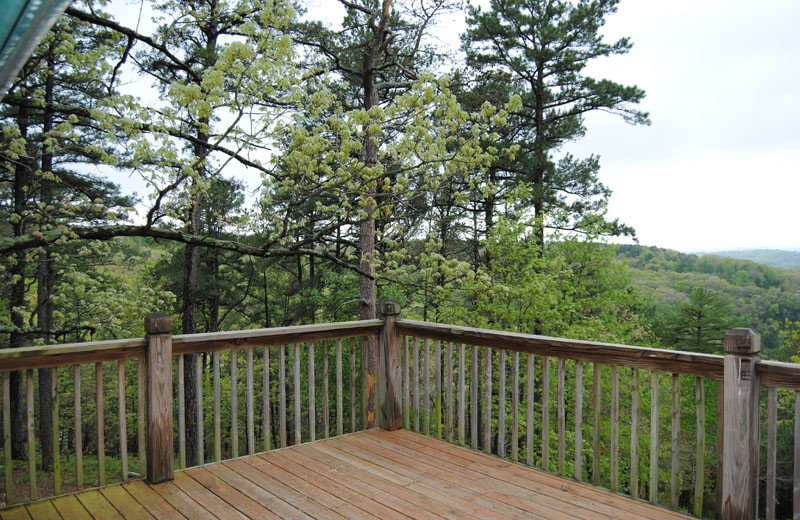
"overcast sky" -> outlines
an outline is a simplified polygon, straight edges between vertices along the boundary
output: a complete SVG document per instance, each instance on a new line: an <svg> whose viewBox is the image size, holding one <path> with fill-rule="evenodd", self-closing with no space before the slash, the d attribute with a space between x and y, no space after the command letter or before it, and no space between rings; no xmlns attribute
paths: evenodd
<svg viewBox="0 0 800 520"><path fill-rule="evenodd" d="M800 248L797 216L800 211L800 35L800 0L664 0L660 1L622 0L618 12L609 18L604 30L609 40L628 35L635 45L629 54L599 61L588 68L587 74L641 87L648 93L640 108L650 113L652 126L631 126L611 115L600 113L587 116L587 136L566 148L578 157L594 153L601 157L601 181L613 190L609 214L636 228L640 244L690 251L764 247L779 248ZM338 20L343 12L336 0L308 0L310 17ZM462 19L444 20L438 32L445 45L456 46L464 25ZM245 174L251 189L257 186L257 177Z"/></svg>

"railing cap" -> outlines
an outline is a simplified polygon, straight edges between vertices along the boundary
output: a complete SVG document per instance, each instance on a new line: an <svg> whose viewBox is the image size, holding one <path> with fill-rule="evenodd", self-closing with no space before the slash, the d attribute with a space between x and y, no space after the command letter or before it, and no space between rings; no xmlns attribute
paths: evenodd
<svg viewBox="0 0 800 520"><path fill-rule="evenodd" d="M157 312L147 315L144 326L145 330L148 334L169 334L172 330L172 321L170 316L166 314Z"/></svg>
<svg viewBox="0 0 800 520"><path fill-rule="evenodd" d="M735 328L725 334L723 344L725 353L734 354L754 354L761 351L761 337L759 333L749 328Z"/></svg>
<svg viewBox="0 0 800 520"><path fill-rule="evenodd" d="M398 316L401 312L401 307L398 301L392 300L384 300L381 305L381 313L384 317L389 316Z"/></svg>

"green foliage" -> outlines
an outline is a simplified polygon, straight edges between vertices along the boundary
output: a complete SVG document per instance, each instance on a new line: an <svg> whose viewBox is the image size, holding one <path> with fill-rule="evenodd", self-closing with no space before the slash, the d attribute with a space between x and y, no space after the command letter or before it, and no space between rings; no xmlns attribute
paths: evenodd
<svg viewBox="0 0 800 520"><path fill-rule="evenodd" d="M701 286L696 286L691 292L687 301L677 305L669 311L661 326L660 335L665 344L679 349L711 353L721 353L722 337L731 327L732 321L729 317L732 310L720 296Z"/></svg>

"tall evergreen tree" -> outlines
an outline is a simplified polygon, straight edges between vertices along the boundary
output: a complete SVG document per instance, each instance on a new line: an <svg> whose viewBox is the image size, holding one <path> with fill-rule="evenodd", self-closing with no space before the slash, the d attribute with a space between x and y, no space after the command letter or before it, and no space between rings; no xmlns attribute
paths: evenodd
<svg viewBox="0 0 800 520"><path fill-rule="evenodd" d="M667 316L663 324L662 336L666 344L678 348L710 353L716 353L721 349L723 335L732 327L731 309L721 297L705 287L697 286L691 292L687 301L677 305Z"/></svg>

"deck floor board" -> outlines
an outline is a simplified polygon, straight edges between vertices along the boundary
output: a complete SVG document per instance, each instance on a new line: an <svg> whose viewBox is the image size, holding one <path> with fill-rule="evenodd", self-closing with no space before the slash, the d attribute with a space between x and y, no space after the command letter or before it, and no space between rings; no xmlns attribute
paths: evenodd
<svg viewBox="0 0 800 520"><path fill-rule="evenodd" d="M372 430L281 449L177 472L174 481L153 485L137 480L0 510L0 518L49 518L202 519L254 518L309 519L469 519L632 519L665 520L692 518L683 514L481 453L405 430L391 432Z"/></svg>

